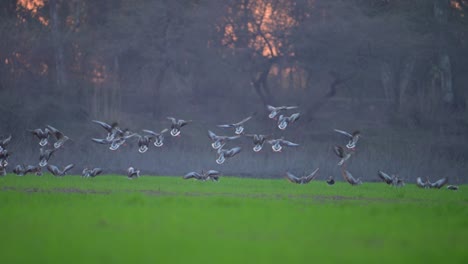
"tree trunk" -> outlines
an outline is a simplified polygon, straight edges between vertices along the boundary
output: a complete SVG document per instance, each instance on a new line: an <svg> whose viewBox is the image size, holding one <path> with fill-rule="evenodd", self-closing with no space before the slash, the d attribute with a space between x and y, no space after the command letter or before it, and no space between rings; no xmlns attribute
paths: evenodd
<svg viewBox="0 0 468 264"><path fill-rule="evenodd" d="M67 78L65 69L64 54L63 42L60 29L60 23L58 13L58 5L57 0L50 0L49 3L51 27L51 31L53 43L54 52L55 68L55 74L56 88L60 89L67 85Z"/></svg>

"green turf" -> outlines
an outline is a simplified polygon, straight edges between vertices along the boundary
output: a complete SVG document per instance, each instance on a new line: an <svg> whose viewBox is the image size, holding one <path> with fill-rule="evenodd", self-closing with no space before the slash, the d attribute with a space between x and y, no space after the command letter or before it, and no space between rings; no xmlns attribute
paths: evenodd
<svg viewBox="0 0 468 264"><path fill-rule="evenodd" d="M456 192L445 190L423 190L411 185L398 189L379 183L365 183L360 186L353 186L340 182L331 187L320 181L305 185L294 185L283 179L277 180L243 179L223 176L218 183L183 180L179 177L142 177L136 180L128 180L123 176L99 176L94 179L84 179L74 176L56 178L49 175L20 177L8 175L0 179L0 263L304 263L468 263L468 193L463 186Z"/></svg>

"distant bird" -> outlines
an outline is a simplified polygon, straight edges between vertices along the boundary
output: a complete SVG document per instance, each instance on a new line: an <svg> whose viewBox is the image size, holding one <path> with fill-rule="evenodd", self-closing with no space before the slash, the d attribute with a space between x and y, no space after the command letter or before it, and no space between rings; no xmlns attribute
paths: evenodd
<svg viewBox="0 0 468 264"><path fill-rule="evenodd" d="M166 129L164 129L159 133L157 133L153 131L145 129L145 130L142 131L149 134L153 137L154 141L154 146L159 147L163 146L164 142L164 133L165 133L170 130Z"/></svg>
<svg viewBox="0 0 468 264"><path fill-rule="evenodd" d="M334 151L337 156L341 159L338 163L338 164L336 165L341 166L351 157L354 152L347 149L347 150L340 146L334 146Z"/></svg>
<svg viewBox="0 0 468 264"><path fill-rule="evenodd" d="M9 136L1 140L0 141L0 151L2 151L6 149L6 147L10 142L12 138L12 137L10 134Z"/></svg>
<svg viewBox="0 0 468 264"><path fill-rule="evenodd" d="M208 134L209 138L214 142L210 145L215 149L218 149L228 141L234 140L239 138L240 136L241 135L231 136L223 136L217 135L213 132L209 130L208 129Z"/></svg>
<svg viewBox="0 0 468 264"><path fill-rule="evenodd" d="M275 152L280 152L284 146L292 147L296 147L300 145L299 144L288 141L283 138L278 138L280 139L276 139L268 140L268 143L272 145L272 150Z"/></svg>
<svg viewBox="0 0 468 264"><path fill-rule="evenodd" d="M33 130L29 130L29 132L30 132L40 140L39 143L40 146L43 147L47 145L48 143L49 136L51 133L48 128L46 128L43 130L39 128Z"/></svg>
<svg viewBox="0 0 468 264"><path fill-rule="evenodd" d="M195 172L190 172L183 176L185 177L182 178L186 179L190 179L195 178L193 179L205 181L208 180L217 181L219 180L220 172L215 170L209 170L205 172L203 169L201 173Z"/></svg>
<svg viewBox="0 0 468 264"><path fill-rule="evenodd" d="M139 134L135 135L138 137L138 151L141 153L145 153L148 149L149 144L150 144L153 138L152 136L148 135L137 135Z"/></svg>
<svg viewBox="0 0 468 264"><path fill-rule="evenodd" d="M302 177L298 177L289 172L286 172L286 177L290 182L298 184L307 184L318 176L317 172L319 171L319 168L318 168L315 170L310 174Z"/></svg>
<svg viewBox="0 0 468 264"><path fill-rule="evenodd" d="M447 188L448 190L452 190L456 191L460 188L458 186L454 185L448 185Z"/></svg>
<svg viewBox="0 0 468 264"><path fill-rule="evenodd" d="M18 165L13 169L13 173L14 173L19 176L24 176L26 171L25 167L22 165Z"/></svg>
<svg viewBox="0 0 468 264"><path fill-rule="evenodd" d="M353 149L355 148L358 141L360 137L360 132L357 130L355 131L351 134L347 132L342 130L334 129L334 131L339 133L347 137L349 140L346 146L349 149Z"/></svg>
<svg viewBox="0 0 468 264"><path fill-rule="evenodd" d="M251 119L253 117L251 116L248 117L236 123L230 124L217 125L219 126L217 127L228 128L235 128L235 134L240 135L244 130L244 123Z"/></svg>
<svg viewBox="0 0 468 264"><path fill-rule="evenodd" d="M137 134L129 132L130 131L126 131L121 134L119 132L118 134L114 136L113 140L108 140L107 138L103 139L92 138L91 140L96 143L100 144L104 144L109 145L109 149L112 150L116 150L122 145L130 138L136 136Z"/></svg>
<svg viewBox="0 0 468 264"><path fill-rule="evenodd" d="M244 136L250 137L253 138L254 148L253 146L253 151L255 152L259 152L262 148L264 144L264 143L270 136L271 135L253 134L245 134Z"/></svg>
<svg viewBox="0 0 468 264"><path fill-rule="evenodd" d="M327 180L326 181L328 185L334 185L335 183L334 177L333 176L329 176Z"/></svg>
<svg viewBox="0 0 468 264"><path fill-rule="evenodd" d="M9 166L8 165L8 159L11 153L11 152L7 151L9 150L3 149L5 150L0 151L0 166L5 167Z"/></svg>
<svg viewBox="0 0 468 264"><path fill-rule="evenodd" d="M395 175L391 175L391 176L386 173L382 171L378 171L378 174L379 178L389 185L395 186L397 187L401 187L405 185L403 180L399 178L399 177Z"/></svg>
<svg viewBox="0 0 468 264"><path fill-rule="evenodd" d="M49 149L45 150L42 148L40 148L40 152L39 161L40 159L39 165L40 167L44 167L47 166L48 162L48 161L53 154L57 149Z"/></svg>
<svg viewBox="0 0 468 264"><path fill-rule="evenodd" d="M219 164L223 164L227 158L229 158L233 157L238 154L242 150L241 147L236 147L229 149L223 149L224 145L220 145L222 146L217 150L218 158L216 159L216 163Z"/></svg>
<svg viewBox="0 0 468 264"><path fill-rule="evenodd" d="M29 173L33 173L37 176L42 176L42 168L40 166L28 165L27 167L26 165L25 171L25 175Z"/></svg>
<svg viewBox="0 0 468 264"><path fill-rule="evenodd" d="M297 106L282 106L276 107L269 105L267 105L267 108L270 112L271 113L267 116L272 119L273 119L280 113L287 110L297 109L299 107Z"/></svg>
<svg viewBox="0 0 468 264"><path fill-rule="evenodd" d="M170 134L174 137L179 136L181 131L180 132L181 127L182 127L192 122L191 120L187 120L177 119L173 117L167 117L167 119L171 120L172 124L171 125L171 129Z"/></svg>
<svg viewBox="0 0 468 264"><path fill-rule="evenodd" d="M140 170L134 168L134 167L130 167L127 169L127 173L128 179L132 179L140 177Z"/></svg>
<svg viewBox="0 0 468 264"><path fill-rule="evenodd" d="M74 164L69 164L62 169L64 170L60 170L57 166L53 165L48 165L47 167L48 171L54 175L55 176L65 176L67 172L73 168L74 166Z"/></svg>
<svg viewBox="0 0 468 264"><path fill-rule="evenodd" d="M118 127L118 123L116 122L111 123L113 124L108 124L104 122L96 120L93 120L91 121L97 124L98 124L106 130L108 134L107 135L106 139L109 141L112 141L120 130Z"/></svg>
<svg viewBox="0 0 468 264"><path fill-rule="evenodd" d="M285 130L289 124L290 124L298 120L300 116L300 113L295 113L288 117L289 116L280 115L278 119L278 128L282 130Z"/></svg>
<svg viewBox="0 0 468 264"><path fill-rule="evenodd" d="M55 128L49 125L47 125L47 127L51 134L55 137L56 141L53 145L55 149L57 149L64 145L65 142L69 140L69 137L63 134L62 132Z"/></svg>
<svg viewBox="0 0 468 264"><path fill-rule="evenodd" d="M354 185L358 185L362 184L362 180L361 182L360 178L355 179L350 172L343 168L342 169L342 175L343 177L349 184Z"/></svg>
<svg viewBox="0 0 468 264"><path fill-rule="evenodd" d="M99 168L95 168L91 169L85 168L82 172L82 177L86 177L86 178L90 177L94 178L95 177L103 172L103 169Z"/></svg>
<svg viewBox="0 0 468 264"><path fill-rule="evenodd" d="M442 178L433 183L430 183L430 187L433 188L439 189L445 185L448 181L448 178L447 177L443 177L445 178Z"/></svg>
<svg viewBox="0 0 468 264"><path fill-rule="evenodd" d="M416 182L416 183L418 187L427 189L431 188L431 184L427 178L426 176L426 181L424 182L421 177L417 177Z"/></svg>

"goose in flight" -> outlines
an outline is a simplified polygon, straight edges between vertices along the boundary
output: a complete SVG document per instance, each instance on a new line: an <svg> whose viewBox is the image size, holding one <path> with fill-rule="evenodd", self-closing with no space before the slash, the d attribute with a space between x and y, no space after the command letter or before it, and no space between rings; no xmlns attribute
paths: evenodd
<svg viewBox="0 0 468 264"><path fill-rule="evenodd" d="M130 131L124 131L126 132L122 132L122 134L115 135L114 139L113 140L109 140L106 138L102 139L92 138L91 140L96 143L101 144L109 145L109 149L112 150L116 150L122 145L126 142L126 140L137 135L137 134L129 132Z"/></svg>
<svg viewBox="0 0 468 264"><path fill-rule="evenodd" d="M9 136L1 140L0 141L0 151L2 151L6 149L6 147L10 142L12 138L12 137L10 134Z"/></svg>
<svg viewBox="0 0 468 264"><path fill-rule="evenodd" d="M287 110L297 109L299 107L297 106L282 106L276 107L269 105L267 105L267 108L270 113L268 116L270 119L273 119L280 113Z"/></svg>
<svg viewBox="0 0 468 264"><path fill-rule="evenodd" d="M245 123L252 118L252 116L248 116L250 117L245 118L242 120L236 123L230 124L226 124L218 125L218 127L225 128L235 128L235 134L239 135L243 133L244 129L244 123Z"/></svg>
<svg viewBox="0 0 468 264"><path fill-rule="evenodd" d="M275 152L281 152L282 148L285 146L291 147L295 147L299 146L299 144L288 141L283 138L278 138L280 139L276 139L268 140L268 142L271 146L272 144L272 150Z"/></svg>
<svg viewBox="0 0 468 264"><path fill-rule="evenodd" d="M360 178L355 179L352 174L348 171L346 169L342 168L342 175L343 177L349 184L354 185L358 185L362 184L362 180L361 182Z"/></svg>
<svg viewBox="0 0 468 264"><path fill-rule="evenodd" d="M112 124L108 124L104 122L96 120L93 120L91 121L97 124L98 124L108 132L106 139L109 141L112 141L120 130L117 122L113 122Z"/></svg>
<svg viewBox="0 0 468 264"><path fill-rule="evenodd" d="M40 146L43 147L47 145L48 143L49 136L51 133L48 128L46 128L43 130L40 128L36 128L38 129L30 130L28 131L30 132L40 140L39 143Z"/></svg>
<svg viewBox="0 0 468 264"><path fill-rule="evenodd" d="M211 145L213 149L218 149L228 141L234 140L239 138L240 136L241 135L231 136L223 136L217 135L213 132L209 130L208 129L208 134L209 138L214 142Z"/></svg>
<svg viewBox="0 0 468 264"><path fill-rule="evenodd" d="M8 165L8 159L11 153L11 152L7 151L9 150L3 149L5 150L0 151L0 166L5 167L9 166Z"/></svg>
<svg viewBox="0 0 468 264"><path fill-rule="evenodd" d="M179 136L181 131L180 132L181 127L182 127L192 122L191 120L185 121L187 120L177 119L173 117L167 117L167 119L171 120L171 129L170 134L174 137Z"/></svg>
<svg viewBox="0 0 468 264"><path fill-rule="evenodd" d="M340 160L337 165L340 166L341 166L351 157L354 152L353 152L349 150L345 150L343 147L339 146L334 146L334 149L333 149L335 153L340 159Z"/></svg>
<svg viewBox="0 0 468 264"><path fill-rule="evenodd" d="M289 124L290 124L298 120L300 116L300 113L295 113L288 117L289 116L280 115L278 119L278 128L282 130L285 130Z"/></svg>
<svg viewBox="0 0 468 264"><path fill-rule="evenodd" d="M49 149L45 150L42 148L40 148L40 152L39 161L40 159L39 165L40 167L44 167L47 166L48 162L48 161L53 154L57 149Z"/></svg>
<svg viewBox="0 0 468 264"><path fill-rule="evenodd" d="M138 137L138 151L141 153L145 153L148 149L149 144L150 144L153 139L153 136L149 135L137 135L139 134L135 135Z"/></svg>
<svg viewBox="0 0 468 264"><path fill-rule="evenodd" d="M355 149L357 143L360 137L360 131L357 130L355 131L351 134L347 132L342 130L334 129L334 131L343 135L346 136L349 140L346 146L349 149Z"/></svg>
<svg viewBox="0 0 468 264"><path fill-rule="evenodd" d="M151 130L144 129L143 132L150 134L153 137L154 141L154 146L159 147L163 146L164 142L164 134L168 131L169 131L168 129L164 129L159 133L157 133Z"/></svg>
<svg viewBox="0 0 468 264"><path fill-rule="evenodd" d="M216 163L219 164L223 164L227 158L231 158L238 154L243 149L240 147L236 147L229 149L223 149L224 145L220 145L222 146L217 149L218 158L216 159Z"/></svg>
<svg viewBox="0 0 468 264"><path fill-rule="evenodd" d="M49 125L47 125L47 127L51 134L55 137L56 141L53 145L55 149L57 149L61 147L65 142L69 140L69 137L63 134L62 132L55 128Z"/></svg>
<svg viewBox="0 0 468 264"><path fill-rule="evenodd" d="M82 172L82 177L88 178L90 177L94 178L95 177L103 172L103 169L99 168L87 169L89 168L84 168Z"/></svg>
<svg viewBox="0 0 468 264"><path fill-rule="evenodd" d="M74 164L69 164L62 169L64 170L60 170L57 166L53 165L48 165L47 167L48 171L54 175L55 176L59 176L61 177L66 175L66 173L74 167Z"/></svg>
<svg viewBox="0 0 468 264"><path fill-rule="evenodd" d="M298 177L289 172L286 172L286 177L290 182L298 184L307 184L318 176L317 172L319 171L319 168L316 168L311 174L303 176L304 177Z"/></svg>
<svg viewBox="0 0 468 264"><path fill-rule="evenodd" d="M133 168L135 167L130 167L127 169L127 173L128 179L132 179L140 177L140 170L138 169Z"/></svg>
<svg viewBox="0 0 468 264"><path fill-rule="evenodd" d="M253 150L255 152L259 152L263 147L264 143L270 136L271 135L255 134L245 134L244 136L252 138L253 140L254 145Z"/></svg>

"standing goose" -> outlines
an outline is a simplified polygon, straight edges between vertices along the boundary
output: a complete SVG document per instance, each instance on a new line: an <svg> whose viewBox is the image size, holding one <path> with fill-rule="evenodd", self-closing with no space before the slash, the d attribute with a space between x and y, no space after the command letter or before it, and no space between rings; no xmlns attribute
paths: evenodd
<svg viewBox="0 0 468 264"><path fill-rule="evenodd" d="M104 122L96 120L93 120L91 121L97 124L98 124L106 130L108 134L107 135L106 139L109 141L111 141L113 140L120 129L118 127L118 123L116 122L111 123L113 124L108 124Z"/></svg>
<svg viewBox="0 0 468 264"><path fill-rule="evenodd" d="M48 161L52 155L57 149L49 149L45 150L42 148L40 148L40 152L39 161L40 159L39 166L41 167L45 167L46 165L47 167Z"/></svg>
<svg viewBox="0 0 468 264"><path fill-rule="evenodd" d="M145 129L145 130L142 131L149 134L154 138L154 146L159 147L163 146L164 138L164 132L165 134L168 130L169 129L164 129L159 133L157 133L153 131Z"/></svg>
<svg viewBox="0 0 468 264"><path fill-rule="evenodd" d="M334 151L337 156L341 159L338 163L337 165L340 166L342 166L351 156L354 152L353 152L349 150L345 150L343 147L339 146L334 146Z"/></svg>
<svg viewBox="0 0 468 264"><path fill-rule="evenodd" d="M439 189L445 185L448 181L448 179L449 178L446 177L442 178L433 183L430 183L430 187L432 188L436 188Z"/></svg>
<svg viewBox="0 0 468 264"><path fill-rule="evenodd" d="M318 168L315 170L310 174L302 177L298 177L289 172L286 172L286 177L290 182L298 184L307 184L318 176L317 172L319 171L319 168Z"/></svg>
<svg viewBox="0 0 468 264"><path fill-rule="evenodd" d="M103 169L99 168L95 168L91 169L85 168L82 172L82 177L88 178L90 177L94 178L95 177L103 172Z"/></svg>
<svg viewBox="0 0 468 264"><path fill-rule="evenodd" d="M128 179L134 179L140 177L140 170L134 168L134 167L130 167L127 169L127 173Z"/></svg>
<svg viewBox="0 0 468 264"><path fill-rule="evenodd" d="M271 135L255 134L245 134L245 136L253 138L254 148L253 146L253 151L255 152L259 152L262 148L264 144L264 143L270 136Z"/></svg>
<svg viewBox="0 0 468 264"><path fill-rule="evenodd" d="M39 143L40 146L43 147L47 145L48 144L48 140L49 136L51 133L48 128L46 128L43 130L40 128L36 128L38 129L30 130L28 131L30 132L40 140Z"/></svg>
<svg viewBox="0 0 468 264"><path fill-rule="evenodd" d="M275 152L281 152L283 146L294 147L300 146L299 145L299 144L288 141L283 138L279 138L279 139L268 140L268 143L272 145L272 150Z"/></svg>
<svg viewBox="0 0 468 264"><path fill-rule="evenodd" d="M6 149L6 147L10 142L12 138L12 137L10 134L9 136L1 140L0 141L0 151L2 151Z"/></svg>
<svg viewBox="0 0 468 264"><path fill-rule="evenodd" d="M282 106L276 107L269 105L267 105L267 108L270 113L268 116L270 119L274 119L279 113L288 110L296 109L299 107L297 106Z"/></svg>
<svg viewBox="0 0 468 264"><path fill-rule="evenodd" d="M205 172L206 171L202 170L201 173L195 172L190 172L183 176L183 179L189 179L193 178L197 180L201 180L204 181L208 180L217 181L219 180L220 172L215 170L209 170Z"/></svg>
<svg viewBox="0 0 468 264"><path fill-rule="evenodd" d="M49 125L47 125L47 127L53 136L55 137L56 141L53 145L55 149L57 149L61 147L65 142L69 140L69 137L63 134L62 132L55 128Z"/></svg>
<svg viewBox="0 0 468 264"><path fill-rule="evenodd" d="M357 130L355 131L351 134L347 132L342 130L334 129L334 131L339 133L347 137L349 140L346 146L348 149L352 149L354 150L358 141L360 137L360 131Z"/></svg>
<svg viewBox="0 0 468 264"><path fill-rule="evenodd" d="M223 164L227 158L229 158L233 157L239 153L242 150L241 147L236 147L229 149L223 149L224 145L221 145L221 147L217 149L218 157L216 160L216 163L219 164Z"/></svg>
<svg viewBox="0 0 468 264"><path fill-rule="evenodd" d="M171 125L171 129L170 134L174 137L179 136L181 131L180 132L181 127L182 127L192 122L191 120L185 121L187 120L177 119L173 117L167 117L167 119L171 120L172 124Z"/></svg>
<svg viewBox="0 0 468 264"><path fill-rule="evenodd" d="M333 176L329 176L327 180L326 181L328 185L334 185L335 183L334 177Z"/></svg>
<svg viewBox="0 0 468 264"><path fill-rule="evenodd" d="M213 132L209 130L208 129L208 134L209 138L214 142L210 145L214 148L212 149L218 149L228 141L237 139L241 136L240 135L232 136L221 136L217 135Z"/></svg>
<svg viewBox="0 0 468 264"><path fill-rule="evenodd" d="M239 122L231 124L228 124L218 125L218 127L225 128L235 128L235 134L240 135L244 130L244 123L251 119L253 117L251 116L248 117L244 119Z"/></svg>
<svg viewBox="0 0 468 264"><path fill-rule="evenodd" d="M298 120L300 116L300 113L295 113L288 117L289 116L280 115L278 119L278 128L282 130L285 130L289 124L294 122Z"/></svg>
<svg viewBox="0 0 468 264"><path fill-rule="evenodd" d="M343 168L342 169L342 175L343 177L349 184L354 185L358 185L362 184L362 180L361 182L360 178L355 179L350 172Z"/></svg>
<svg viewBox="0 0 468 264"><path fill-rule="evenodd" d="M47 167L48 171L54 175L55 176L59 176L61 177L66 175L66 173L74 167L74 164L69 164L62 169L64 170L60 170L57 166L53 165L48 165Z"/></svg>

